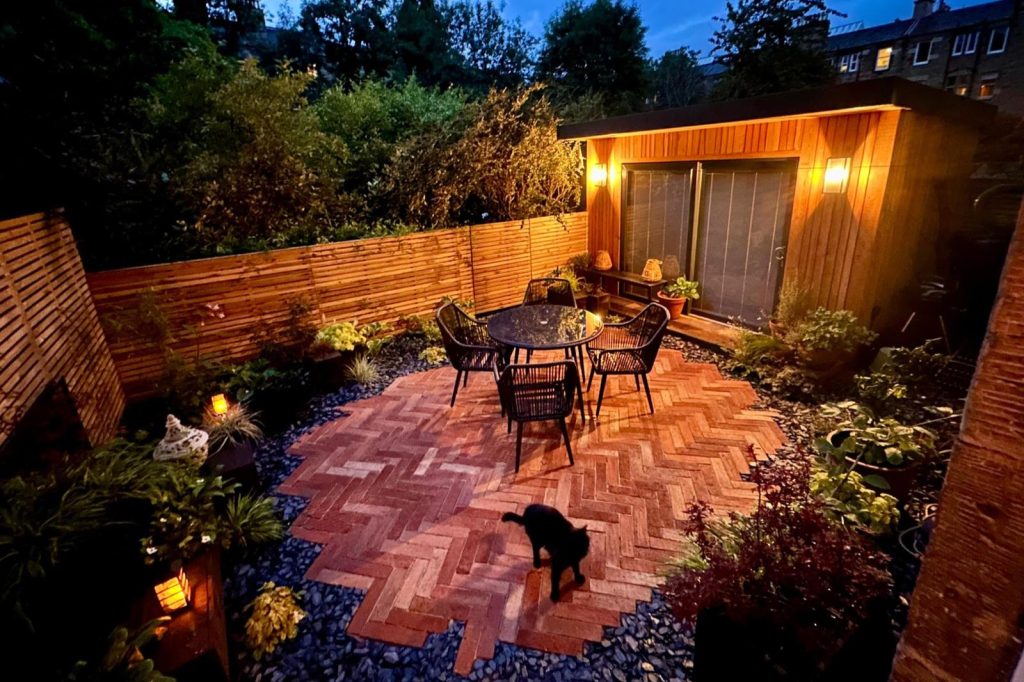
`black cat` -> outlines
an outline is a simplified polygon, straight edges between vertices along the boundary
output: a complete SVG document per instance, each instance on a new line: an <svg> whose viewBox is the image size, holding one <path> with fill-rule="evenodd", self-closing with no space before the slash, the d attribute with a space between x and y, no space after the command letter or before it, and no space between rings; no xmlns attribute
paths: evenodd
<svg viewBox="0 0 1024 682"><path fill-rule="evenodd" d="M555 508L540 504L530 504L521 516L510 511L502 516L502 522L513 522L523 526L532 544L534 568L540 568L540 548L545 548L551 556L551 601L559 601L559 586L561 575L565 569L571 567L577 584L583 584L585 578L580 571L579 562L589 553L589 538L585 526L577 529Z"/></svg>

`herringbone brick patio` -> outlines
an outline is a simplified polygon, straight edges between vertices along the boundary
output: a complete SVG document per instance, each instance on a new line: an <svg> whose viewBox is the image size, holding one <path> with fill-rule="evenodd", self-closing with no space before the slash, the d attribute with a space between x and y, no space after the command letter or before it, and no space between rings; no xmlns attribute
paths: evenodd
<svg viewBox="0 0 1024 682"><path fill-rule="evenodd" d="M745 452L749 443L761 457L774 451L785 440L771 413L749 409L757 398L749 383L723 378L715 365L686 363L677 351L663 350L649 379L657 413L651 416L631 377L610 378L601 417L581 426L578 411L570 427L576 463L570 468L556 423L527 424L524 436L522 469L514 474L514 435L507 435L492 378L484 373L472 377L453 409L448 406L454 370L441 368L400 378L378 396L343 406L337 419L304 435L292 450L305 460L279 490L312 499L290 530L295 536L326 545L306 575L311 579L367 590L348 627L349 634L421 647L428 633L445 631L451 618L467 622L455 669L466 674L476 659L491 658L498 640L549 651L579 655L585 641L600 641L604 627L618 625L621 614L635 611L637 600L649 600L663 562L679 549L686 505L704 499L721 511L750 509L754 488L740 478L748 469ZM533 501L553 505L591 532L591 552L581 565L587 581L577 588L567 570L560 603L548 600L549 568L533 569L529 544L521 527L499 522L503 511L520 511ZM597 390L596 381L587 410L592 415Z"/></svg>

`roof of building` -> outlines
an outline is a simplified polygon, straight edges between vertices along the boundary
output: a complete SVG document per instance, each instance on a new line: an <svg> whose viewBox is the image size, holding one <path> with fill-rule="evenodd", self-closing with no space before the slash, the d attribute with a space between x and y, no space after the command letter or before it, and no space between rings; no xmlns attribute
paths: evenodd
<svg viewBox="0 0 1024 682"><path fill-rule="evenodd" d="M925 17L918 19L899 19L887 24L870 27L857 31L833 35L828 38L827 49L831 52L839 52L897 40L906 37L922 36L945 32L959 28L1006 20L1013 16L1015 0L998 0L993 2L956 9L940 9Z"/></svg>
<svg viewBox="0 0 1024 682"><path fill-rule="evenodd" d="M748 121L841 113L845 111L901 108L937 116L969 125L984 126L994 115L997 107L900 78L881 78L745 99L706 103L685 107L658 110L559 126L558 139L583 139L624 135Z"/></svg>

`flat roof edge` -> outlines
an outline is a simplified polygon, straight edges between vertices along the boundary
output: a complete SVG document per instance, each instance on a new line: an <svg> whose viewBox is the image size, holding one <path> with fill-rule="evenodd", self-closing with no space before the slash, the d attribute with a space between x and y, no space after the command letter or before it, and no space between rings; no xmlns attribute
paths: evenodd
<svg viewBox="0 0 1024 682"><path fill-rule="evenodd" d="M751 98L701 104L687 107L650 111L586 122L558 126L558 139L586 139L770 119L807 116L817 114L836 114L845 111L885 108L900 108L937 116L966 125L981 126L991 120L997 110L995 106L895 77L882 78Z"/></svg>

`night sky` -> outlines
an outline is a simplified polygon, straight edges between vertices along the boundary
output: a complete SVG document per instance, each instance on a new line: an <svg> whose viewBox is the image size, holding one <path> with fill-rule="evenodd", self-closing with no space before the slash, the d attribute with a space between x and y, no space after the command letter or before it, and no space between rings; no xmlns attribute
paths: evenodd
<svg viewBox="0 0 1024 682"><path fill-rule="evenodd" d="M710 48L708 40L717 25L713 18L722 13L726 4L725 0L636 0L647 28L647 44L654 58L669 50L684 46L699 50L706 55ZM906 18L912 15L914 0L833 0L829 3L832 8L845 13L848 17L834 19L833 25L861 21L867 26L890 22L898 18ZM544 26L562 0L506 0L505 17L518 16L525 27L539 36L543 34ZM302 0L264 0L264 6L272 18L283 4L288 4L296 15ZM982 0L947 0L947 4L954 8L970 5L982 4Z"/></svg>

